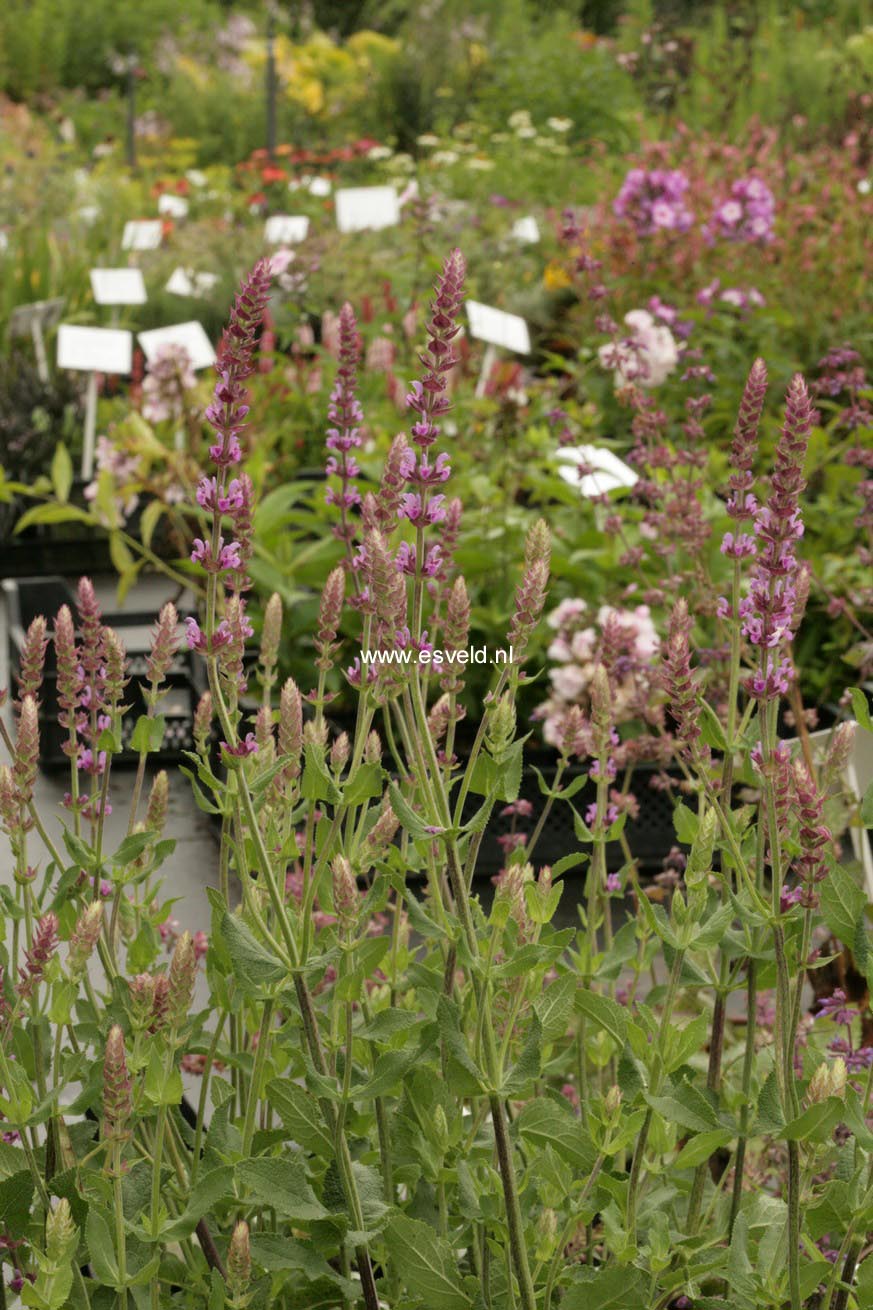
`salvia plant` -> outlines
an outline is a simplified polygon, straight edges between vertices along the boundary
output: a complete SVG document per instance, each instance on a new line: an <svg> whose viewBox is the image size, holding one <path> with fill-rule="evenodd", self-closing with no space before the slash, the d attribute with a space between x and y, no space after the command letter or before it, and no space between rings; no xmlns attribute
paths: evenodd
<svg viewBox="0 0 873 1310"><path fill-rule="evenodd" d="M170 935L161 890L169 778L148 765L162 738L161 695L181 639L173 605L159 613L131 744L138 757L125 836L114 850L106 843L114 761L131 697L125 652L83 578L75 606L29 628L4 740L9 762L0 768L0 820L11 851L12 884L1 893L5 935L0 1020L0 1246L6 1283L30 1307L234 1307L496 1310L859 1308L873 1304L873 1126L873 1038L865 1005L873 964L862 888L838 841L854 724L838 725L820 757L786 740L781 704L794 682L793 641L803 615L802 500L811 404L801 376L791 382L772 469L761 479L756 436L768 381L762 361L753 364L739 410L726 503L735 525L723 544L734 582L718 606L731 656L727 695L707 697L707 664L695 653L694 616L680 596L660 647L658 686L682 775L675 848L655 886L644 888L626 845L613 704L623 673L620 646L602 642L585 705L570 705L559 726L556 767L532 830L510 846L492 896L475 882L480 844L494 808L529 817L519 796L525 739L514 710L528 643L548 597L550 544L544 521L530 528L501 660L473 731L461 728L470 603L454 558L462 527L445 428L466 267L456 250L442 268L408 405L414 421L389 449L380 486L359 483L358 331L350 305L340 313L340 358L327 429L329 499L345 558L326 581L318 614L312 687L277 685L283 609L277 596L267 606L256 657L246 609L253 542L253 486L240 467L247 441L247 390L271 279L261 263L241 286L223 342L212 406L212 469L195 491L203 534L193 545L206 600L186 639L209 675L184 772L221 833L210 933ZM35 804L44 663L51 643L71 777L59 828ZM572 807L577 846L550 867L537 860L538 841L560 805ZM330 716L339 673L356 695L354 725L337 732ZM197 974L204 969L209 1003L195 1008ZM182 1072L200 1077L192 1103L184 1099ZM856 719L871 730L866 700L856 693Z"/></svg>

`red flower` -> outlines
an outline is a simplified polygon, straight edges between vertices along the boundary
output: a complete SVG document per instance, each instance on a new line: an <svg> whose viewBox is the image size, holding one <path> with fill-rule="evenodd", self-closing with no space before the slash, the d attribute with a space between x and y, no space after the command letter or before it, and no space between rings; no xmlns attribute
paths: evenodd
<svg viewBox="0 0 873 1310"><path fill-rule="evenodd" d="M272 165L266 165L261 170L261 179L264 184L268 184L287 180L288 174L283 168Z"/></svg>

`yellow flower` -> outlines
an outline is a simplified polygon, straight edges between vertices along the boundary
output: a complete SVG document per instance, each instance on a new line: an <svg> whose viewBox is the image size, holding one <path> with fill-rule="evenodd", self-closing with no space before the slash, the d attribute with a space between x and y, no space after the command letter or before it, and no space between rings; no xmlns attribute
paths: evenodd
<svg viewBox="0 0 873 1310"><path fill-rule="evenodd" d="M571 279L565 267L559 261L552 261L545 267L543 281L546 289L552 291L560 290L571 286Z"/></svg>

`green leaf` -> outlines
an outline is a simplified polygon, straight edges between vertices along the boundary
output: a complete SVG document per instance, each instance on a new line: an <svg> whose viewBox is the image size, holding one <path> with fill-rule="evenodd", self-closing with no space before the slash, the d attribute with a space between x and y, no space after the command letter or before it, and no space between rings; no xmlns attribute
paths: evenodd
<svg viewBox="0 0 873 1310"><path fill-rule="evenodd" d="M565 1034L573 1007L573 1003L578 984L578 978L572 974L565 974L554 980L534 1005L542 1030L543 1039L547 1041L559 1038Z"/></svg>
<svg viewBox="0 0 873 1310"><path fill-rule="evenodd" d="M325 1159L333 1159L334 1145L325 1128L322 1115L316 1100L304 1088L285 1078L275 1078L268 1085L266 1091L268 1103L275 1109L295 1142Z"/></svg>
<svg viewBox="0 0 873 1310"><path fill-rule="evenodd" d="M550 1098L540 1097L530 1102L524 1107L513 1125L513 1132L519 1134L526 1140L542 1149L551 1144L560 1157L584 1173L593 1168L597 1155L593 1142L569 1106L565 1108Z"/></svg>
<svg viewBox="0 0 873 1310"><path fill-rule="evenodd" d="M642 1275L634 1267L613 1267L600 1270L585 1270L578 1275L561 1299L561 1310L640 1310L642 1303Z"/></svg>
<svg viewBox="0 0 873 1310"><path fill-rule="evenodd" d="M165 503L156 496L145 507L140 517L139 526L139 535L145 548L150 548L156 526L166 509Z"/></svg>
<svg viewBox="0 0 873 1310"><path fill-rule="evenodd" d="M399 1273L401 1278L429 1310L467 1310L474 1304L462 1286L455 1252L429 1225L402 1215L393 1215L384 1230L384 1240L392 1263Z"/></svg>
<svg viewBox="0 0 873 1310"><path fill-rule="evenodd" d="M780 1102L775 1071L771 1071L764 1083L758 1098L755 1128L756 1133L776 1134L780 1133L785 1124Z"/></svg>
<svg viewBox="0 0 873 1310"><path fill-rule="evenodd" d="M179 1240L190 1235L195 1229L198 1222L217 1205L233 1199L234 1177L234 1170L231 1165L217 1167L199 1176L189 1196L184 1212L164 1230L162 1236L167 1240Z"/></svg>
<svg viewBox="0 0 873 1310"><path fill-rule="evenodd" d="M264 989L279 983L287 978L287 971L280 961L259 943L243 920L238 916L225 911L221 917L220 928L222 938L231 960L235 977L248 991L261 995Z"/></svg>
<svg viewBox="0 0 873 1310"><path fill-rule="evenodd" d="M388 1051L379 1056L375 1064L372 1077L362 1086L353 1087L351 1095L354 1101L372 1099L382 1096L391 1091L413 1066L421 1060L420 1054L415 1048L401 1051Z"/></svg>
<svg viewBox="0 0 873 1310"><path fill-rule="evenodd" d="M384 771L379 763L364 764L359 766L343 788L343 803L349 806L356 806L367 800L382 796Z"/></svg>
<svg viewBox="0 0 873 1310"><path fill-rule="evenodd" d="M142 754L159 751L163 743L166 727L165 715L141 715L137 720L129 745L131 750Z"/></svg>
<svg viewBox="0 0 873 1310"><path fill-rule="evenodd" d="M833 1096L824 1101L813 1104L786 1125L780 1135L788 1140L801 1140L822 1141L843 1115L843 1101Z"/></svg>
<svg viewBox="0 0 873 1310"><path fill-rule="evenodd" d="M863 915L866 907L866 895L853 876L842 865L834 865L820 889L821 912L826 924L842 943L851 947L854 941L858 919Z"/></svg>
<svg viewBox="0 0 873 1310"><path fill-rule="evenodd" d="M145 1097L154 1106L168 1106L180 1104L183 1094L183 1087L180 1070L174 1065L168 1070L158 1046L153 1046L150 1057L144 1085Z"/></svg>
<svg viewBox="0 0 873 1310"><path fill-rule="evenodd" d="M460 1030L458 1012L456 1004L444 995L439 998L437 1016L441 1037L454 1060L473 1078L480 1090L485 1090L485 1080L484 1075L472 1059Z"/></svg>
<svg viewBox="0 0 873 1310"><path fill-rule="evenodd" d="M389 796L392 808L404 829L413 837L425 836L425 822L412 808L402 794L396 784L392 782L389 786Z"/></svg>
<svg viewBox="0 0 873 1310"><path fill-rule="evenodd" d="M701 1132L692 1137L681 1150L674 1163L674 1168L678 1170L696 1167L707 1159L719 1148L727 1145L733 1135L730 1129L714 1129L709 1131Z"/></svg>
<svg viewBox="0 0 873 1310"><path fill-rule="evenodd" d="M868 786L862 800L859 813L862 823L869 828L873 828L873 781Z"/></svg>
<svg viewBox="0 0 873 1310"><path fill-rule="evenodd" d="M718 1118L715 1111L702 1092L688 1084L682 1083L668 1095L656 1096L644 1093L645 1099L652 1109L669 1122L674 1123L695 1132L703 1132L719 1127Z"/></svg>
<svg viewBox="0 0 873 1310"><path fill-rule="evenodd" d="M14 531L16 535L33 525L51 525L72 522L79 522L94 526L94 520L90 514L72 505L50 503L34 506L23 514L16 523Z"/></svg>
<svg viewBox="0 0 873 1310"><path fill-rule="evenodd" d="M873 732L873 718L871 714L867 694L860 688L851 688L850 693L854 715L857 722L862 728L869 732Z"/></svg>
<svg viewBox="0 0 873 1310"><path fill-rule="evenodd" d="M68 500L73 480L73 467L70 455L64 443L59 443L55 450L51 466L51 480L55 495L58 501L65 504Z"/></svg>
<svg viewBox="0 0 873 1310"><path fill-rule="evenodd" d="M85 1230L85 1235L92 1269L98 1281L111 1287L117 1287L119 1280L119 1274L114 1243L108 1223L92 1203L89 1210Z"/></svg>
<svg viewBox="0 0 873 1310"><path fill-rule="evenodd" d="M154 831L135 832L123 839L115 854L111 858L111 863L116 867L123 867L129 865L139 858L148 846L155 841L157 835Z"/></svg>
<svg viewBox="0 0 873 1310"><path fill-rule="evenodd" d="M583 987L576 989L574 1004L576 1010L592 1020L596 1026L605 1030L613 1037L619 1047L623 1047L627 1037L627 1018L626 1011L610 998Z"/></svg>
<svg viewBox="0 0 873 1310"><path fill-rule="evenodd" d="M21 1169L0 1181L0 1229L10 1232L24 1233L27 1227L34 1190L33 1177L28 1169ZM23 1152L15 1151L16 1156L23 1160Z"/></svg>
<svg viewBox="0 0 873 1310"><path fill-rule="evenodd" d="M345 1299L353 1300L360 1286L345 1278L331 1267L323 1257L310 1247L290 1237L276 1234L253 1234L251 1241L251 1252L254 1263L270 1272L293 1271L311 1283L321 1279L329 1280Z"/></svg>
<svg viewBox="0 0 873 1310"><path fill-rule="evenodd" d="M125 542L120 532L112 530L109 534L109 552L112 563L119 575L123 577L134 572L136 568L136 562L131 552Z"/></svg>
<svg viewBox="0 0 873 1310"><path fill-rule="evenodd" d="M680 803L675 806L673 814L674 829L680 842L687 845L691 845L696 837L699 826L699 817L684 804Z"/></svg>
<svg viewBox="0 0 873 1310"><path fill-rule="evenodd" d="M305 761L301 785L301 794L304 799L328 802L335 805L342 802L342 793L331 777L324 760L321 748L308 740L305 749Z"/></svg>
<svg viewBox="0 0 873 1310"><path fill-rule="evenodd" d="M541 1051L542 1031L538 1016L534 1013L531 1031L520 1054L519 1059L506 1076L500 1094L507 1098L521 1095L539 1075L541 1064Z"/></svg>
<svg viewBox="0 0 873 1310"><path fill-rule="evenodd" d="M315 1195L306 1177L305 1163L302 1156L294 1160L286 1158L266 1157L241 1161L236 1168L237 1182L247 1188L256 1202L274 1208L280 1216L300 1222L309 1222L327 1217L328 1212Z"/></svg>

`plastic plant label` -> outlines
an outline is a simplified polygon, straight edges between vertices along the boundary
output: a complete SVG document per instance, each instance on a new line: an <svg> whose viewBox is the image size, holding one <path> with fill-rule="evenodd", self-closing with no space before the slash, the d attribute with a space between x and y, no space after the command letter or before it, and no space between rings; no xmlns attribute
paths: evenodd
<svg viewBox="0 0 873 1310"><path fill-rule="evenodd" d="M9 334L14 337L30 335L36 326L45 331L51 329L59 320L66 302L62 297L18 306L11 311L9 319Z"/></svg>
<svg viewBox="0 0 873 1310"><path fill-rule="evenodd" d="M165 285L165 290L172 294L190 298L202 298L218 284L218 275L210 272L198 272L180 267L176 268Z"/></svg>
<svg viewBox="0 0 873 1310"><path fill-rule="evenodd" d="M527 355L532 351L527 323L523 318L493 307L468 300L466 306L471 336L516 354Z"/></svg>
<svg viewBox="0 0 873 1310"><path fill-rule="evenodd" d="M158 199L157 207L160 214L176 219L182 219L188 216L189 205L187 200L180 196L164 192Z"/></svg>
<svg viewBox="0 0 873 1310"><path fill-rule="evenodd" d="M216 353L200 321L190 321L139 333L138 338L148 363L152 363L163 346L172 346L184 349L188 354L192 367L196 370L209 367L216 362Z"/></svg>
<svg viewBox="0 0 873 1310"><path fill-rule="evenodd" d="M141 271L137 268L124 268L91 269L90 280L95 302L101 305L134 305L146 303L147 295Z"/></svg>
<svg viewBox="0 0 873 1310"><path fill-rule="evenodd" d="M518 219L512 226L512 235L517 241L528 244L534 244L539 242L541 238L539 227L536 220L533 216L528 215Z"/></svg>
<svg viewBox="0 0 873 1310"><path fill-rule="evenodd" d="M133 338L131 332L127 330L89 327L66 324L59 326L57 337L57 364L59 368L79 371L115 374L127 374L131 371Z"/></svg>
<svg viewBox="0 0 873 1310"><path fill-rule="evenodd" d="M389 186L376 187L350 188L337 191L335 198L337 224L340 232L352 232L366 230L379 230L398 224L400 217L400 207L396 190Z"/></svg>
<svg viewBox="0 0 873 1310"><path fill-rule="evenodd" d="M559 474L569 485L577 487L581 495L588 497L598 496L619 488L631 488L638 480L637 474L610 450L589 445L575 447L563 447L558 450ZM586 466L590 471L580 474L579 466Z"/></svg>
<svg viewBox="0 0 873 1310"><path fill-rule="evenodd" d="M163 235L163 222L159 219L154 220L132 220L125 223L122 239L122 246L124 250L140 251L156 249L160 246Z"/></svg>
<svg viewBox="0 0 873 1310"><path fill-rule="evenodd" d="M265 241L269 244L280 244L295 245L305 241L309 231L309 218L305 216L285 215L273 215L266 219L264 234Z"/></svg>

